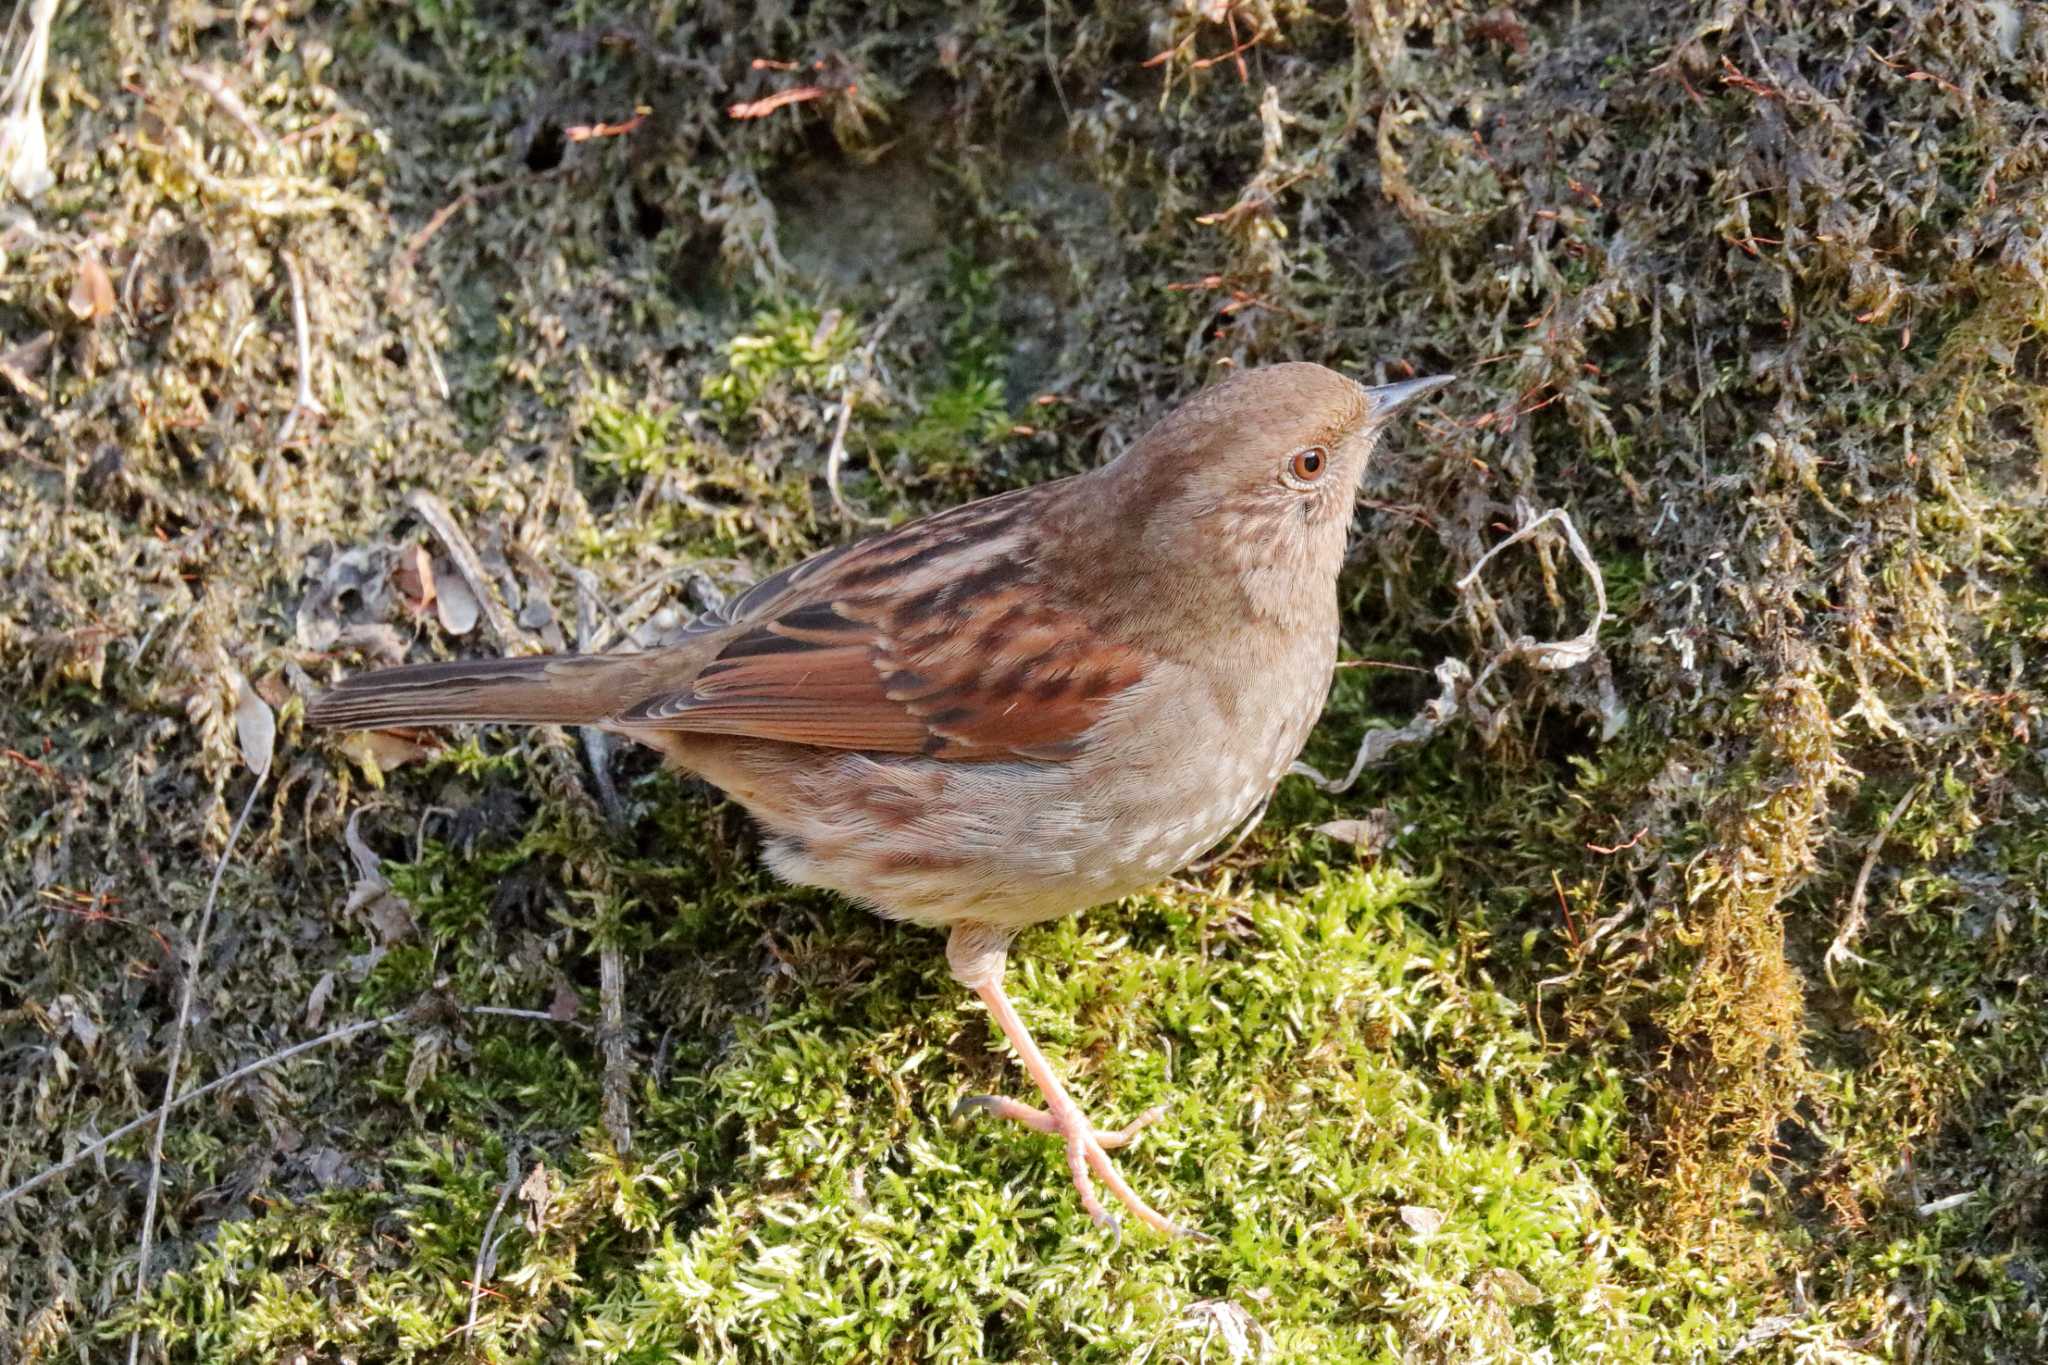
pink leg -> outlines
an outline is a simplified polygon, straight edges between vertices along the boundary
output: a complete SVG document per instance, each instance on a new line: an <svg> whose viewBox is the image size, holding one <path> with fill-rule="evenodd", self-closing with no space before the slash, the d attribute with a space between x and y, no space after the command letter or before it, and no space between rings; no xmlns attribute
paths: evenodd
<svg viewBox="0 0 2048 1365"><path fill-rule="evenodd" d="M1062 1130L1049 1113L1006 1097L994 1095L966 1096L955 1105L955 1118L971 1110L978 1110L994 1117L1015 1121L1046 1135L1060 1135ZM1164 1116L1165 1106L1154 1106L1142 1112L1123 1128L1114 1130L1093 1130L1098 1145L1107 1150L1114 1150L1129 1145L1141 1131Z"/></svg>
<svg viewBox="0 0 2048 1365"><path fill-rule="evenodd" d="M1114 1228L1118 1225L1095 1193L1090 1176L1100 1180L1121 1203L1143 1223L1168 1236L1191 1236L1210 1241L1205 1235L1181 1228L1154 1209L1129 1186L1106 1154L1108 1150L1127 1145L1141 1129L1159 1118L1163 1110L1151 1108L1121 1130L1098 1133L1069 1095L1004 991L1001 978L1009 936L962 925L949 943L949 957L956 975L977 992L1046 1100L1044 1112L998 1096L975 1096L962 1101L956 1112L974 1107L1063 1139L1069 1171L1085 1210L1097 1223Z"/></svg>

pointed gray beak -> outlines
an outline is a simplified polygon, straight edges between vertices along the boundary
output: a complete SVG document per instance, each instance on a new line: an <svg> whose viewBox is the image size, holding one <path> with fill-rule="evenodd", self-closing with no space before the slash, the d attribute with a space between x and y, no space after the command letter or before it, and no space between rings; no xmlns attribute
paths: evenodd
<svg viewBox="0 0 2048 1365"><path fill-rule="evenodd" d="M1411 400L1453 382L1455 375L1438 375L1376 386L1365 386L1364 391L1373 399L1373 417L1382 417Z"/></svg>

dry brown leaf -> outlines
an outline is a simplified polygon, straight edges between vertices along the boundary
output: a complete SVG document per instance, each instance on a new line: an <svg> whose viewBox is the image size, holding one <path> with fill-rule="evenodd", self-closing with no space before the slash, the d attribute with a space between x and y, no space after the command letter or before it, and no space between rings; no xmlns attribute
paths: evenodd
<svg viewBox="0 0 2048 1365"><path fill-rule="evenodd" d="M81 321L94 322L113 313L116 305L113 285L105 267L93 253L79 253L77 271L67 300L71 313Z"/></svg>
<svg viewBox="0 0 2048 1365"><path fill-rule="evenodd" d="M45 365L55 334L46 330L37 336L12 347L0 354L0 374L22 394L38 402L46 401L47 392L35 376Z"/></svg>
<svg viewBox="0 0 2048 1365"><path fill-rule="evenodd" d="M1515 1307L1526 1307L1541 1303L1544 1298L1542 1291L1518 1271L1508 1267L1496 1267L1481 1273L1476 1279L1476 1288L1478 1293Z"/></svg>
<svg viewBox="0 0 2048 1365"><path fill-rule="evenodd" d="M370 898L358 909L369 921L380 945L386 946L411 940L417 936L418 927L408 902L398 895L385 890Z"/></svg>
<svg viewBox="0 0 2048 1365"><path fill-rule="evenodd" d="M399 592L408 610L417 615L423 615L434 606L438 593L438 581L431 558L423 546L415 544L401 550L397 564L392 572L392 582Z"/></svg>
<svg viewBox="0 0 2048 1365"><path fill-rule="evenodd" d="M368 731L349 734L340 740L338 747L364 771L365 776L375 784L380 784L383 774L418 760L432 752L430 748L398 734L381 731Z"/></svg>
<svg viewBox="0 0 2048 1365"><path fill-rule="evenodd" d="M528 1207L529 1228L537 1233L544 1227L548 1208L552 1201L553 1188L550 1173L543 1162L537 1162L519 1187L518 1196Z"/></svg>
<svg viewBox="0 0 2048 1365"><path fill-rule="evenodd" d="M1438 1231L1446 1220L1447 1215L1441 1211L1427 1206L1403 1205L1399 1209L1399 1215L1404 1224L1413 1232L1420 1236L1428 1236Z"/></svg>
<svg viewBox="0 0 2048 1365"><path fill-rule="evenodd" d="M307 1029L318 1030L324 1018L325 1008L333 996L337 985L335 972L329 971L321 976L309 996L305 1013Z"/></svg>
<svg viewBox="0 0 2048 1365"><path fill-rule="evenodd" d="M274 709L282 709L294 695L291 686L282 669L278 667L253 682L255 693Z"/></svg>
<svg viewBox="0 0 2048 1365"><path fill-rule="evenodd" d="M1382 808L1368 812L1364 817L1330 821L1316 826L1316 832L1336 841L1351 845L1364 855L1375 856L1385 848L1393 833L1393 820L1390 812Z"/></svg>
<svg viewBox="0 0 2048 1365"><path fill-rule="evenodd" d="M403 663L406 651L406 641L393 626L382 622L369 622L351 625L341 629L333 642L334 648L344 651L354 651L371 660L391 664Z"/></svg>

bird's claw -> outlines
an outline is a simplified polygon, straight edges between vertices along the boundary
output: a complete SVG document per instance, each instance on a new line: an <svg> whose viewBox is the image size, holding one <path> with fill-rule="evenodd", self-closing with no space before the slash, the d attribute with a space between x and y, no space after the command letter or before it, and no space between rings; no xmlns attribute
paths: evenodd
<svg viewBox="0 0 2048 1365"><path fill-rule="evenodd" d="M966 1096L954 1103L951 1116L956 1120L974 1112L1012 1120L1062 1141L1068 1169L1084 1209L1094 1223L1108 1230L1114 1244L1121 1245L1121 1221L1103 1205L1096 1193L1091 1175L1100 1179L1142 1221L1168 1237L1185 1237L1214 1245L1214 1237L1182 1227L1152 1209L1121 1177L1106 1152L1129 1145L1144 1128L1158 1121L1166 1113L1163 1105L1147 1108L1121 1129L1105 1131L1095 1129L1080 1111L1069 1104L1057 1115L1002 1096L982 1094Z"/></svg>
<svg viewBox="0 0 2048 1365"><path fill-rule="evenodd" d="M1012 1103L1003 1097L991 1094L978 1094L961 1097L954 1105L949 1115L949 1120L956 1121L977 1111L991 1113L995 1112L1001 1104Z"/></svg>

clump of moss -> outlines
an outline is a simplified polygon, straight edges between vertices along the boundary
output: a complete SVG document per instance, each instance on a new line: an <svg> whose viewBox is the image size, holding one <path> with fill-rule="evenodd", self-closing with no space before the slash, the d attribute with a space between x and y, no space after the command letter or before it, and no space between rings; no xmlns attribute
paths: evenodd
<svg viewBox="0 0 2048 1365"><path fill-rule="evenodd" d="M1751 1233L1750 1183L1779 1153L1782 1129L1815 1094L1806 1053L1804 987L1787 963L1784 904L1811 875L1833 795L1849 779L1835 747L1833 721L1817 688L1794 677L1757 700L1754 784L1732 790L1712 815L1713 843L1686 868L1676 938L1689 955L1675 1002L1654 1016L1665 1050L1652 1138L1643 1153L1647 1184L1659 1192L1655 1215L1672 1235L1687 1247L1739 1247L1751 1256L1769 1254Z"/></svg>

